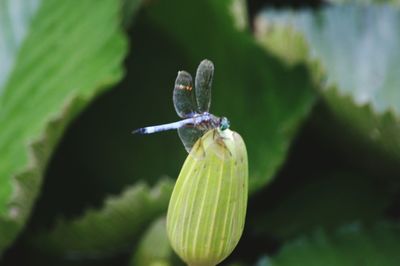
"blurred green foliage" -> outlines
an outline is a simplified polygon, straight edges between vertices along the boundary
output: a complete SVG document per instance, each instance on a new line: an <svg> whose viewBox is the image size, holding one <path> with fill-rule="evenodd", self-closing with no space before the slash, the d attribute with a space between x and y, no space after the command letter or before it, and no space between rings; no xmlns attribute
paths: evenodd
<svg viewBox="0 0 400 266"><path fill-rule="evenodd" d="M315 232L310 237L298 239L286 245L282 250L279 255L272 259L263 259L256 265L261 266L305 265L332 265L330 266L339 265L368 265L372 266L389 265L398 265L400 262L400 257L398 251L398 244L399 230L398 226L390 224L378 224L372 227L363 228L358 224L350 224L346 226L338 229L335 233L330 235L320 230Z"/></svg>
<svg viewBox="0 0 400 266"><path fill-rule="evenodd" d="M399 215L400 105L399 80L400 74L400 8L397 1L355 1L303 2L294 10L289 2L229 0L76 1L36 0L22 1L0 0L0 243L1 265L182 265L168 246L161 217L165 213L172 187L187 154L175 131L146 136L130 135L134 128L178 120L172 104L172 90L177 71L183 69L193 73L201 60L208 57L215 65L211 112L229 117L233 129L241 134L247 146L250 172L250 194L248 215L242 241L224 265L399 265L399 258L395 251L400 240L397 225Z"/></svg>

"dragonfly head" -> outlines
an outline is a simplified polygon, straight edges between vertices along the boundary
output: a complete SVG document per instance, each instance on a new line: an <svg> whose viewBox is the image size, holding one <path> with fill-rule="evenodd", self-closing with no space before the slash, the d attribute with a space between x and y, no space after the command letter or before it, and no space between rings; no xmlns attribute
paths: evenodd
<svg viewBox="0 0 400 266"><path fill-rule="evenodd" d="M219 127L221 131L223 131L229 128L230 126L230 124L229 120L225 117L221 117L219 123Z"/></svg>

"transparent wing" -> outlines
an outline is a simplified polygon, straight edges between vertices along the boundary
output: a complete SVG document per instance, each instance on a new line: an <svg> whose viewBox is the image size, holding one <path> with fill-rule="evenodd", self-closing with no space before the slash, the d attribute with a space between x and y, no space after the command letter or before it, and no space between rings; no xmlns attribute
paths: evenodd
<svg viewBox="0 0 400 266"><path fill-rule="evenodd" d="M203 141L203 135L209 131L207 130L204 131L196 128L190 127L184 127L177 130L185 147L188 152L197 159L200 160L204 159L208 152L214 153L221 159L226 159L233 155L225 143L223 135L222 137L217 129L211 130L210 135L212 142L208 142L205 148ZM200 138L201 142L197 142Z"/></svg>
<svg viewBox="0 0 400 266"><path fill-rule="evenodd" d="M211 100L211 89L214 71L214 66L212 62L208 60L203 60L199 65L197 71L195 79L196 98L198 109L200 113L205 112L209 112Z"/></svg>
<svg viewBox="0 0 400 266"><path fill-rule="evenodd" d="M195 98L195 94L193 88L191 75L185 71L179 71L176 79L173 94L173 101L175 109L178 115L182 118L187 118L193 116L193 114L197 112L197 106Z"/></svg>
<svg viewBox="0 0 400 266"><path fill-rule="evenodd" d="M195 127L189 126L184 127L178 128L178 134L187 152L189 153L196 141L204 135L207 130L202 130Z"/></svg>

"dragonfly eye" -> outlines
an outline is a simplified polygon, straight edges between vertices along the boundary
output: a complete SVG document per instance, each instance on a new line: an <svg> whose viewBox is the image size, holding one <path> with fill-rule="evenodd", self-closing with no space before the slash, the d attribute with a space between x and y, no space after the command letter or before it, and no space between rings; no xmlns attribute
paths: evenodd
<svg viewBox="0 0 400 266"><path fill-rule="evenodd" d="M221 131L228 129L230 127L230 123L228 119L225 117L221 117L220 120L220 130L223 130Z"/></svg>

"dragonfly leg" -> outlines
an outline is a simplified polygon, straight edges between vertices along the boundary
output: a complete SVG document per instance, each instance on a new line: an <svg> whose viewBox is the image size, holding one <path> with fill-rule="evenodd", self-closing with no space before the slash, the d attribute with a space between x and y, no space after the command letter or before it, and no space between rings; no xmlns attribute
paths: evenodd
<svg viewBox="0 0 400 266"><path fill-rule="evenodd" d="M200 138L197 143L198 144L194 146L193 149L195 149L193 154L195 154L200 153L201 155L199 157L195 156L196 159L204 159L204 158L206 154L203 143L202 139ZM192 152L191 153L192 155Z"/></svg>
<svg viewBox="0 0 400 266"><path fill-rule="evenodd" d="M213 133L213 136L216 143L224 149L228 151L230 156L234 156L233 155L232 153L223 140L229 138L222 136L224 135L218 134L217 129L215 129ZM216 140L215 138L216 135Z"/></svg>

